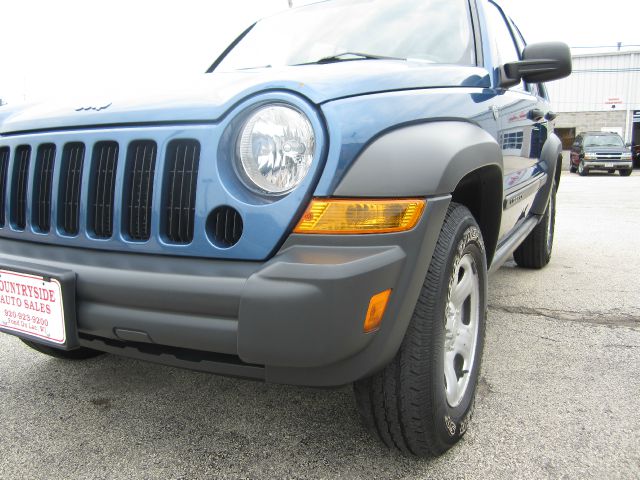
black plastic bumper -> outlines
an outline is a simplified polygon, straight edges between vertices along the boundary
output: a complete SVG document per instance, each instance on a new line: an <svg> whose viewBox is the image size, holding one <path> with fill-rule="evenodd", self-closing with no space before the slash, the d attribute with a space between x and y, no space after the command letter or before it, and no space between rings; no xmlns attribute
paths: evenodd
<svg viewBox="0 0 640 480"><path fill-rule="evenodd" d="M75 273L77 336L78 345L156 362L210 372L264 379L277 382L312 385L341 385L362 377L384 366L397 351L414 308L450 198L429 199L423 218L414 230L399 234L359 236L310 236L292 235L272 259L263 263L169 257L85 250L0 239L0 267L38 271L63 270ZM376 333L364 334L363 324L371 296L389 288L393 290L381 327Z"/></svg>

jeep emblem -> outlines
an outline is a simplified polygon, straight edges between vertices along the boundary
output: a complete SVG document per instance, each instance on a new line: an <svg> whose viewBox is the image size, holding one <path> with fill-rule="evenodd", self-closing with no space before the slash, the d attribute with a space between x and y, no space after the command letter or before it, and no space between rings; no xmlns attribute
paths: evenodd
<svg viewBox="0 0 640 480"><path fill-rule="evenodd" d="M75 109L76 112L85 111L94 111L98 112L102 110L106 109L112 105L112 103L109 103L102 106L92 106L80 107Z"/></svg>

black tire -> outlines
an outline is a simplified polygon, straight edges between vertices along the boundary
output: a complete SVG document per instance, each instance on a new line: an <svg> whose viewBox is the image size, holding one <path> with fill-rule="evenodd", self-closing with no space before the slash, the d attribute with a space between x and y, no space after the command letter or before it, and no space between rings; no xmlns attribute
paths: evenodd
<svg viewBox="0 0 640 480"><path fill-rule="evenodd" d="M624 169L619 171L621 176L622 176L626 177L631 175L632 171L632 169Z"/></svg>
<svg viewBox="0 0 640 480"><path fill-rule="evenodd" d="M29 347L43 354L60 359L75 360L82 360L95 357L104 353L102 352L82 347L72 350L67 351L44 345L21 338L21 341Z"/></svg>
<svg viewBox="0 0 640 480"><path fill-rule="evenodd" d="M552 186L548 205L541 220L534 229L514 252L514 258L518 266L525 268L541 269L549 263L552 253L555 228L556 198L556 185L555 180Z"/></svg>
<svg viewBox="0 0 640 480"><path fill-rule="evenodd" d="M585 167L583 162L581 161L578 167L578 172L580 176L586 176L589 174L589 170Z"/></svg>
<svg viewBox="0 0 640 480"><path fill-rule="evenodd" d="M486 256L481 233L474 218L466 207L452 203L448 210L416 307L399 351L389 365L379 372L354 384L356 400L363 421L370 431L388 447L408 455L430 457L442 454L458 442L467 430L473 409L482 356L486 318L487 278ZM446 324L453 318L459 318L459 328L464 322L463 318L475 309L471 307L454 311L464 312L452 317L450 307L451 293L468 273L477 284L477 304L475 330L475 340L468 373L461 364L455 372L459 382L467 382L465 388L459 392L459 400L454 408L449 402L445 377L445 355L454 349L445 347L445 340L450 341L452 337L445 337ZM466 261L473 266L462 272L461 264ZM471 293L464 301L463 305L472 304Z"/></svg>

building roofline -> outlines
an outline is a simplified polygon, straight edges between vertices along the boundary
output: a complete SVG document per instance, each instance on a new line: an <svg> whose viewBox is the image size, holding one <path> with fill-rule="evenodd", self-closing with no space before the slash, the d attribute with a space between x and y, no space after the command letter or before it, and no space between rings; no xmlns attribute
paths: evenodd
<svg viewBox="0 0 640 480"><path fill-rule="evenodd" d="M582 135L586 135L601 136L608 135L613 133L617 133L618 132L606 131L588 130L590 131L580 131L579 134Z"/></svg>
<svg viewBox="0 0 640 480"><path fill-rule="evenodd" d="M613 51L605 52L583 53L575 53L576 49L574 48L572 51L572 58L598 57L607 56L622 56L627 55L640 54L640 50Z"/></svg>

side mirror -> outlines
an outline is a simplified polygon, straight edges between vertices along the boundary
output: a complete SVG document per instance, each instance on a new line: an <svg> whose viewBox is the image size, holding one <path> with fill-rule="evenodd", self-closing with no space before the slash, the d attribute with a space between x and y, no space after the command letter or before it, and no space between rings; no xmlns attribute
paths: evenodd
<svg viewBox="0 0 640 480"><path fill-rule="evenodd" d="M630 142L626 143L625 145L627 148L631 148L632 147L632 143L628 143Z"/></svg>
<svg viewBox="0 0 640 480"><path fill-rule="evenodd" d="M525 47L520 61L507 63L501 67L501 77L500 86L507 88L517 84L522 80L528 83L537 83L557 80L569 76L572 71L572 66L571 53L569 48L565 43L559 42L545 42L532 44Z"/></svg>

